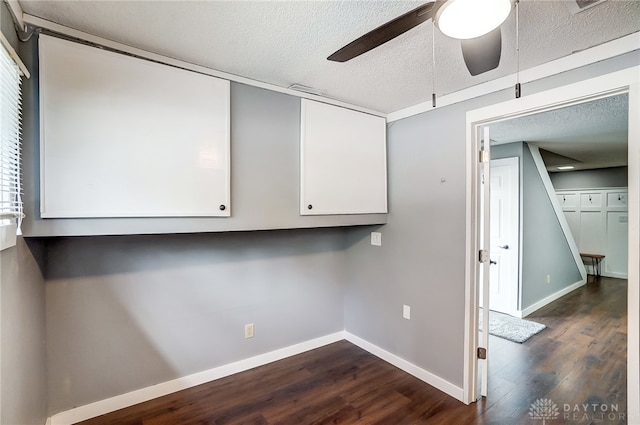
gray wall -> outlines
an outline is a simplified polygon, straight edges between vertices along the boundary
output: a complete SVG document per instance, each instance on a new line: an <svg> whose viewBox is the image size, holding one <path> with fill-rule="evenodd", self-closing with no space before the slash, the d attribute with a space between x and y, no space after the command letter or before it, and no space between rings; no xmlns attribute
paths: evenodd
<svg viewBox="0 0 640 425"><path fill-rule="evenodd" d="M27 425L44 424L47 416L45 342L45 299L44 280L36 259L41 257L41 245L35 242L28 246L20 236L16 246L0 251L0 423L4 425ZM3 1L0 5L0 28L15 49L19 48L10 13Z"/></svg>
<svg viewBox="0 0 640 425"><path fill-rule="evenodd" d="M47 416L45 338L45 287L43 277L36 259L40 252L40 245L36 242L31 242L28 247L24 239L20 237L16 246L0 252L0 260L1 326L0 330L1 364L1 415L0 422L4 425L44 425Z"/></svg>
<svg viewBox="0 0 640 425"><path fill-rule="evenodd" d="M369 229L352 229L349 233L347 289L345 299L345 329L459 386L463 384L465 232L465 203L466 149L465 128L467 111L512 99L514 90L510 89L390 123L388 134L389 202L388 224L381 227L383 246L373 248L369 242ZM542 80L523 85L523 96L640 64L640 54L635 52ZM411 320L402 320L402 303L411 305ZM534 290L525 294L527 302L540 294Z"/></svg>
<svg viewBox="0 0 640 425"><path fill-rule="evenodd" d="M525 147L524 143L520 142L515 143L501 144L490 147L491 151L490 153L491 159L499 159L504 158L515 157L519 158L519 170L521 175L522 169L522 162L523 150ZM521 176L520 177L520 181L522 181Z"/></svg>
<svg viewBox="0 0 640 425"><path fill-rule="evenodd" d="M382 247L371 246L368 235L372 229L354 229L350 234L347 254L349 269L347 292L345 298L345 326L346 330L458 385L462 385L464 297L465 232L465 175L464 116L466 105L457 105L393 123L388 128L389 210L388 224L378 230L382 231ZM411 306L411 320L402 319L402 304Z"/></svg>
<svg viewBox="0 0 640 425"><path fill-rule="evenodd" d="M583 279L582 278L568 243L529 149L524 147L522 160L523 164L522 177L524 182L522 205L523 210L522 259L521 309L525 309L539 301ZM551 283L547 284L545 279L549 274Z"/></svg>
<svg viewBox="0 0 640 425"><path fill-rule="evenodd" d="M49 382L48 386L49 408L51 414L222 365L343 330L344 258L344 233L340 229L308 230L211 234L58 238L48 241L46 284ZM244 340L244 326L248 323L255 323L255 338Z"/></svg>
<svg viewBox="0 0 640 425"><path fill-rule="evenodd" d="M556 190L571 189L586 189L603 188L628 187L628 167L612 167L601 169L572 171L566 172L558 172L550 173L551 180Z"/></svg>
<svg viewBox="0 0 640 425"><path fill-rule="evenodd" d="M40 181L39 172L38 71L37 34L25 48L24 60L29 62L33 77L24 87L24 133L25 209L27 216L24 225L24 235L29 236L57 236L202 232L305 228L381 223L386 222L386 214L364 214L309 216L299 216L300 170L299 148L300 138L300 98L236 83L231 83L231 217L227 218L117 218L43 219L39 217L40 205L39 201Z"/></svg>

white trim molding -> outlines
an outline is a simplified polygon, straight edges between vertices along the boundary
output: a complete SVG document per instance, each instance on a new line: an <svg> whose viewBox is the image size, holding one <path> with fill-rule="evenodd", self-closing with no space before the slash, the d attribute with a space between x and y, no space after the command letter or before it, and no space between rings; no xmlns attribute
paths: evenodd
<svg viewBox="0 0 640 425"><path fill-rule="evenodd" d="M611 58L640 49L640 34L637 32L576 53L521 71L519 79L521 84L528 83ZM516 74L512 74L499 78L438 97L437 107L433 107L431 99L413 106L398 110L387 115L387 121L392 122L450 105L513 87L517 80Z"/></svg>
<svg viewBox="0 0 640 425"><path fill-rule="evenodd" d="M48 418L47 425L69 425L163 396L209 382L292 356L339 341L344 340L344 331L338 332L242 360L176 379L130 392L58 413Z"/></svg>
<svg viewBox="0 0 640 425"><path fill-rule="evenodd" d="M638 349L640 343L640 214L640 67L636 69L635 79L629 86L629 106L628 117L629 121L628 136L628 179L629 201L628 205L629 227L628 272L628 291L627 368L628 383L627 400L627 416L629 424L640 424L640 362L640 353Z"/></svg>
<svg viewBox="0 0 640 425"><path fill-rule="evenodd" d="M26 31L26 25L23 19L24 12L18 0L5 0L6 3L14 21L21 31Z"/></svg>
<svg viewBox="0 0 640 425"><path fill-rule="evenodd" d="M346 340L404 371L409 374L415 377L460 401L463 401L463 389L456 385L416 365L357 336L345 331L344 334Z"/></svg>

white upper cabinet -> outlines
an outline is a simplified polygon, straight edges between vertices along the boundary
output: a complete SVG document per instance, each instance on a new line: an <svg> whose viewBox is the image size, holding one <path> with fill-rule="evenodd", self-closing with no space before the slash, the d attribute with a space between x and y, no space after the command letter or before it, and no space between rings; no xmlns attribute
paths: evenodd
<svg viewBox="0 0 640 425"><path fill-rule="evenodd" d="M301 109L301 181L300 214L306 215L387 213L386 128L386 122L383 118L302 98Z"/></svg>
<svg viewBox="0 0 640 425"><path fill-rule="evenodd" d="M98 217L199 217L230 216L230 82L220 79L48 36L40 35L40 117L41 141L40 152L41 218Z"/></svg>

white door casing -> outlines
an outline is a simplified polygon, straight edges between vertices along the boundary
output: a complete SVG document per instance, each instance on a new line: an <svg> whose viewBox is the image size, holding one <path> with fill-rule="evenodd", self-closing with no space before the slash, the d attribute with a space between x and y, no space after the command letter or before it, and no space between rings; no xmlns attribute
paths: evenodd
<svg viewBox="0 0 640 425"><path fill-rule="evenodd" d="M488 219L491 213L490 192L491 171L490 162L486 161L481 164L480 195L479 205L480 209L479 217L480 221L479 235L480 239L480 247L486 253L490 253L490 231L491 221ZM483 331L479 335L479 346L485 348L487 353L489 349L488 329L489 327L489 307L491 282L490 263L489 258L480 258L479 267L479 303L480 311L476 310L476 315L482 314ZM480 371L480 396L486 397L488 393L488 358L478 360L478 367ZM490 128L486 126L482 129L483 133L483 144L482 149L486 152L486 156L490 158Z"/></svg>
<svg viewBox="0 0 640 425"><path fill-rule="evenodd" d="M640 77L638 65L626 69L504 102L467 112L466 128L467 150L467 228L466 237L467 257L465 274L466 278L465 304L466 308L464 345L463 402L470 403L477 399L477 377L478 317L477 313L479 276L478 264L478 250L480 246L479 229L482 225L479 212L479 183L481 166L476 159L480 145L479 129L493 122L547 111L627 92L629 96L628 152L629 156L629 208L628 225L629 245L628 262L629 266L628 289L628 333L627 376L638 376L640 372L640 354L636 349L640 340L640 292L639 288L640 274L640 251L638 241L640 237L640 160ZM630 378L627 382L628 417L632 423L640 423L640 382Z"/></svg>

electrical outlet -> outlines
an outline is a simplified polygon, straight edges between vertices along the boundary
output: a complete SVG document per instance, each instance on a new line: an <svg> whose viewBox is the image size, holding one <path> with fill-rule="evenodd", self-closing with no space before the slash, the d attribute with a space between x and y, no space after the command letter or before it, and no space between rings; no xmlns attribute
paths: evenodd
<svg viewBox="0 0 640 425"><path fill-rule="evenodd" d="M245 327L244 331L245 333L245 338L253 338L254 336L254 324L252 323L250 324L246 324Z"/></svg>
<svg viewBox="0 0 640 425"><path fill-rule="evenodd" d="M547 275L546 279L546 283L549 284L551 283L551 276L549 275Z"/></svg>
<svg viewBox="0 0 640 425"><path fill-rule="evenodd" d="M403 318L409 320L410 320L410 306L406 305L403 305Z"/></svg>
<svg viewBox="0 0 640 425"><path fill-rule="evenodd" d="M377 246L381 246L382 244L382 236L380 232L371 232L371 245Z"/></svg>

